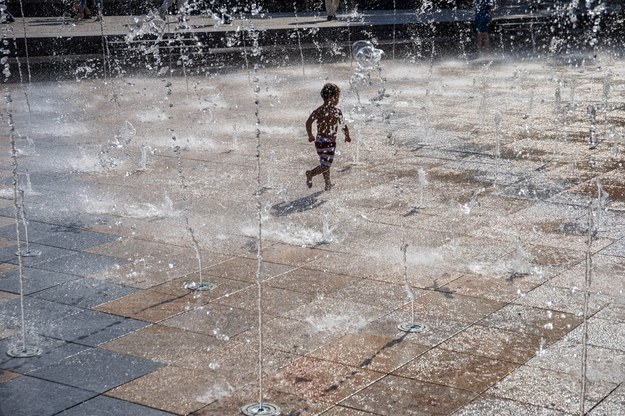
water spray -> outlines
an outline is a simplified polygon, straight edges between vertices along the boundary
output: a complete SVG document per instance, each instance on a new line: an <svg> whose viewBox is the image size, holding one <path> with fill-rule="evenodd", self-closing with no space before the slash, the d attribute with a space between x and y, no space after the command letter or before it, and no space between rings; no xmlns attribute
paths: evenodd
<svg viewBox="0 0 625 416"><path fill-rule="evenodd" d="M258 64L255 64L253 74L255 105L256 127L255 131L256 139L256 170L257 190L255 194L256 198L257 218L257 262L256 281L258 292L258 364L258 381L259 385L258 396L258 402L247 405L241 408L241 412L246 416L278 416L282 413L280 408L276 405L264 402L263 389L264 358L263 353L264 347L263 298L263 248L262 221L263 213L261 201L262 190L263 190L261 179L261 147L260 116L260 89L258 73ZM258 41L258 34L252 28L251 38L253 39L252 56L260 56L261 50Z"/></svg>
<svg viewBox="0 0 625 416"><path fill-rule="evenodd" d="M20 302L21 328L21 344L10 347L6 355L17 358L27 358L41 355L42 351L38 346L27 345L26 340L24 286L24 269L21 245L19 220L20 212L20 200L19 196L20 192L18 182L18 169L17 150L15 140L15 128L11 112L9 111L8 116L10 131L11 149L11 153L13 169L12 174L13 182L15 217L16 238L18 263ZM4 94L8 107L12 101L8 91Z"/></svg>
<svg viewBox="0 0 625 416"><path fill-rule="evenodd" d="M400 323L397 327L401 331L409 333L420 333L426 331L426 326L415 322L415 305L416 295L412 287L409 282L407 275L407 252L408 244L403 243L400 249L403 254L404 278L404 285L407 293L410 299L411 305L411 320L409 321Z"/></svg>

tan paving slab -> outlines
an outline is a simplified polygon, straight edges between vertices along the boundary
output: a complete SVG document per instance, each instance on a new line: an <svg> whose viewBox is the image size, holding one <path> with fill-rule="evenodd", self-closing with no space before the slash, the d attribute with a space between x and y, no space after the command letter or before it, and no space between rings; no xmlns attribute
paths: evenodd
<svg viewBox="0 0 625 416"><path fill-rule="evenodd" d="M622 277L625 273L625 258L595 254L592 258L591 280L590 285L591 290L619 299L623 299L623 294L625 290L625 284ZM585 278L586 264L585 261L568 270L550 281L550 285L562 287L583 289L585 286Z"/></svg>
<svg viewBox="0 0 625 416"><path fill-rule="evenodd" d="M472 400L476 395L471 392L423 382L407 378L388 375L379 381L358 392L340 403L342 405L378 414L425 415L448 415Z"/></svg>
<svg viewBox="0 0 625 416"><path fill-rule="evenodd" d="M469 354L492 358L497 360L506 361L519 364L523 364L533 357L539 352L542 345L540 337L478 325L473 325L441 344L441 348Z"/></svg>
<svg viewBox="0 0 625 416"><path fill-rule="evenodd" d="M238 387L231 384L228 380L215 378L215 376L204 369L192 369L167 366L107 392L108 396L141 404L176 414L186 415L231 394Z"/></svg>
<svg viewBox="0 0 625 416"><path fill-rule="evenodd" d="M0 370L0 384L4 383L19 377L21 376L20 374L16 373L6 370Z"/></svg>
<svg viewBox="0 0 625 416"><path fill-rule="evenodd" d="M304 355L328 343L341 337L344 332L331 331L307 321L303 321L278 317L264 322L263 329L265 346L293 354ZM256 334L245 333L236 338L252 339L256 339Z"/></svg>
<svg viewBox="0 0 625 416"><path fill-rule="evenodd" d="M97 278L111 282L144 289L150 288L188 274L198 270L199 266L195 251L192 247L181 247L169 244L163 244L135 239L122 239L115 242L90 249L97 254L117 255L129 262L103 274ZM223 261L226 257L214 254L212 258L207 254L204 264L214 262Z"/></svg>
<svg viewBox="0 0 625 416"><path fill-rule="evenodd" d="M0 248L3 248L12 246L16 245L16 240L12 240L0 237ZM9 221L7 224L2 224L0 221L0 226L7 225L11 224L10 223ZM5 218L7 217L3 217L1 218Z"/></svg>
<svg viewBox="0 0 625 416"><path fill-rule="evenodd" d="M0 273L9 273L13 271L18 269L18 266L16 265L5 263L0 263Z"/></svg>
<svg viewBox="0 0 625 416"><path fill-rule="evenodd" d="M516 401L498 398L487 395L482 395L453 415L462 416L510 416L525 415L548 416L571 416L577 413L565 413L560 411L532 405Z"/></svg>
<svg viewBox="0 0 625 416"><path fill-rule="evenodd" d="M221 277L246 282L256 282L258 269L258 260L255 258L236 257L207 268L203 271L211 276ZM283 264L267 262L263 262L262 276L266 279L270 279L278 275L280 275L293 269L292 266Z"/></svg>
<svg viewBox="0 0 625 416"><path fill-rule="evenodd" d="M6 328L3 323L1 326L0 324L0 339L6 339L15 337L17 340L18 336L21 341L21 339L20 330L13 328Z"/></svg>
<svg viewBox="0 0 625 416"><path fill-rule="evenodd" d="M429 316L415 315L413 320L412 314L407 311L396 311L371 322L360 331L364 333L385 337L392 339L400 339L428 346L435 346L450 338L469 326L467 323L458 321L446 320ZM416 324L424 327L424 331L415 333L407 333L397 328L401 324Z"/></svg>
<svg viewBox="0 0 625 416"><path fill-rule="evenodd" d="M15 224L15 219L10 217L2 217L0 220L0 227L8 225ZM8 206L12 206L13 204L13 200L5 199L3 198L1 204L0 202L0 207L4 208Z"/></svg>
<svg viewBox="0 0 625 416"><path fill-rule="evenodd" d="M418 298L426 293L425 291L411 288L409 293L404 285L393 284L369 279L365 279L353 283L338 290L330 294L329 297L357 302L378 307L389 312L399 308L407 303L411 301L411 296Z"/></svg>
<svg viewBox="0 0 625 416"><path fill-rule="evenodd" d="M387 269L379 272L371 278L378 280L397 284L404 285L407 280L412 287L423 289L436 289L449 283L464 275L464 272L453 270L438 264L432 265L428 264L432 251L428 251L420 253L415 253L410 262L405 265L396 263Z"/></svg>
<svg viewBox="0 0 625 416"><path fill-rule="evenodd" d="M269 287L275 287L307 293L317 296L326 296L338 290L359 280L359 278L342 274L337 274L322 270L303 268L297 268L270 279L265 283Z"/></svg>
<svg viewBox="0 0 625 416"><path fill-rule="evenodd" d="M578 289L557 287L547 285L543 285L522 296L515 300L515 303L541 308L570 313L578 316L583 314L585 301L584 292ZM593 315L609 303L612 299L607 295L591 293L588 298L588 314Z"/></svg>
<svg viewBox="0 0 625 416"><path fill-rule="evenodd" d="M368 416L372 413L353 409L347 407L339 406L335 406L323 413L324 416Z"/></svg>
<svg viewBox="0 0 625 416"><path fill-rule="evenodd" d="M454 237L441 248L441 252L444 259L449 261L448 265L453 270L464 272L474 272L478 271L495 277L509 274L508 258L509 259L517 246L514 243L499 239L490 239L482 237L474 237L459 235ZM484 247L493 248L485 251Z"/></svg>
<svg viewBox="0 0 625 416"><path fill-rule="evenodd" d="M268 382L272 388L326 403L334 404L349 396L383 376L379 373L360 368L352 367L317 359L310 357L303 357L296 360L278 372L274 378Z"/></svg>
<svg viewBox="0 0 625 416"><path fill-rule="evenodd" d="M204 273L200 276L199 272L194 272L180 278L153 287L150 290L176 296L183 296L190 293L201 303L207 303L216 299L229 296L250 287L255 286L255 283L248 283L235 280L216 277ZM192 290L187 287L194 287L201 283L210 289L206 290Z"/></svg>
<svg viewBox="0 0 625 416"><path fill-rule="evenodd" d="M491 277L472 274L468 274L460 277L442 287L441 291L492 300L502 302L511 302L529 292L540 284L521 277L512 279L508 278Z"/></svg>
<svg viewBox="0 0 625 416"><path fill-rule="evenodd" d="M146 264L152 262L167 264L168 265L180 258L185 258L190 254L194 259L197 255L192 245L181 247L176 245L163 243L135 238L120 238L120 240L91 248L87 251L99 254L104 254L122 258L131 261L136 261L140 260ZM203 267L207 267L224 261L232 257L208 251L201 251Z"/></svg>
<svg viewBox="0 0 625 416"><path fill-rule="evenodd" d="M569 269L579 263L585 261L585 253L582 251L572 250L556 246L552 246L536 244L524 244L522 248L527 253L528 261L531 267L535 273L541 275L546 279L550 279Z"/></svg>
<svg viewBox="0 0 625 416"><path fill-rule="evenodd" d="M403 365L428 350L429 347L411 342L403 342L401 338L393 339L362 333L352 333L312 351L309 356L350 366L388 373Z"/></svg>
<svg viewBox="0 0 625 416"><path fill-rule="evenodd" d="M532 335L543 338L549 343L553 342L560 338L578 326L582 321L581 317L571 314L513 304L508 304L501 309L486 317L479 322L480 325Z"/></svg>
<svg viewBox="0 0 625 416"><path fill-rule="evenodd" d="M290 311L310 302L316 297L312 294L272 287L262 287L262 310L264 314L271 316L287 316ZM229 295L221 297L213 302L228 306L248 310L257 314L259 308L259 304L258 300L259 294L257 285L251 285L246 288Z"/></svg>
<svg viewBox="0 0 625 416"><path fill-rule="evenodd" d="M480 393L516 369L518 365L510 362L497 360L490 358L447 350L440 348L433 348L393 372L393 374L430 383L442 385L473 392Z"/></svg>
<svg viewBox="0 0 625 416"><path fill-rule="evenodd" d="M327 271L333 273L346 275L363 278L367 277L376 278L377 275L383 274L388 267L385 262L373 257L368 257L352 253L348 255L344 253L335 253L329 251L307 264L306 267ZM348 257L349 261L345 261Z"/></svg>
<svg viewBox="0 0 625 416"><path fill-rule="evenodd" d="M163 363L185 367L179 363L189 361L189 357L197 361L197 366L192 368L208 368L208 363L199 358L223 343L214 337L157 324L142 329L104 344L100 347L120 353L131 355Z"/></svg>
<svg viewBox="0 0 625 416"><path fill-rule="evenodd" d="M487 393L496 396L538 406L575 414L579 414L580 404L580 383L578 377L564 373L540 369L528 366L522 366L516 371L489 389ZM617 386L613 383L600 381L600 382L587 382L585 400L587 409L591 408L603 399Z"/></svg>
<svg viewBox="0 0 625 416"><path fill-rule="evenodd" d="M286 265L290 265L294 267L301 267L323 255L323 253L319 250L312 250L308 248L279 243L275 243L267 247L263 251L263 260L272 263L277 263Z"/></svg>
<svg viewBox="0 0 625 416"><path fill-rule="evenodd" d="M625 378L625 352L612 349L597 347L590 345L586 346L585 364L582 364L583 360L583 348L582 344L568 339L563 339L543 350L533 358L527 362L527 365L534 366L549 370L557 371L574 375L581 379L583 365L587 366L585 378L590 382L602 382L621 383Z"/></svg>
<svg viewBox="0 0 625 416"><path fill-rule="evenodd" d="M526 233L524 243L529 244L544 245L568 249L580 252L584 252L587 244L585 236L573 233L566 233L566 224L570 223L575 224L576 217L572 218L566 217L558 217L563 212L555 210L551 213L545 212L545 207L541 207L536 204L531 208L515 214L514 218L507 218L506 223L498 224L494 228L506 227L520 227L524 225L531 224L532 233ZM593 242L593 250L597 251L613 242L609 239L598 239Z"/></svg>
<svg viewBox="0 0 625 416"><path fill-rule="evenodd" d="M191 293L184 295L175 295L167 294L150 290L146 290L137 292L99 306L95 309L99 311L153 323L159 322L182 313L191 309L201 306L204 302L202 298L197 298Z"/></svg>
<svg viewBox="0 0 625 416"><path fill-rule="evenodd" d="M457 320L469 323L473 323L498 310L504 306L504 302L469 296L439 290L437 291L431 291L417 298L414 303L414 310L418 315L449 320ZM412 305L406 305L402 308L407 311L412 310Z"/></svg>
<svg viewBox="0 0 625 416"><path fill-rule="evenodd" d="M0 302L4 302L10 300L15 299L19 297L19 295L7 292L1 291L0 292Z"/></svg>
<svg viewBox="0 0 625 416"><path fill-rule="evenodd" d="M177 366L192 369L202 368L216 378L222 377L234 385L238 386L258 381L260 365L258 337L255 333L252 337L244 339L238 338L232 340L212 349L203 351L198 354L183 356L178 360ZM263 379L267 379L273 376L282 368L294 361L298 356L268 347L265 342L262 349L262 369Z"/></svg>
<svg viewBox="0 0 625 416"><path fill-rule="evenodd" d="M286 314L288 318L295 319L306 322L314 327L316 332L328 332L341 335L358 329L363 327L387 313L384 309L373 305L369 305L344 299L328 298L318 298L310 303L301 306L290 311Z"/></svg>
<svg viewBox="0 0 625 416"><path fill-rule="evenodd" d="M226 340L236 335L246 331L258 324L257 313L242 309L224 306L213 303L209 303L183 312L160 322L164 325L179 328L186 330L214 336L220 339Z"/></svg>
<svg viewBox="0 0 625 416"><path fill-rule="evenodd" d="M238 389L229 396L220 400L215 401L207 406L193 413L192 416L211 416L238 415L242 414L241 408L251 405L258 405L261 395L257 384L250 384ZM322 403L306 398L267 388L262 391L262 402L267 406L268 404L279 407L283 415L293 415L310 416L322 414L323 411L330 406L326 403Z"/></svg>

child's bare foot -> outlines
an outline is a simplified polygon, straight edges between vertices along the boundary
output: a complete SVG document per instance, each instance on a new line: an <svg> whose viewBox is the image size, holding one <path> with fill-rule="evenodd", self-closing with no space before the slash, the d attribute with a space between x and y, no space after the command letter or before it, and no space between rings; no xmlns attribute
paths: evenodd
<svg viewBox="0 0 625 416"><path fill-rule="evenodd" d="M306 184L308 188L312 188L312 180L311 171L306 171Z"/></svg>

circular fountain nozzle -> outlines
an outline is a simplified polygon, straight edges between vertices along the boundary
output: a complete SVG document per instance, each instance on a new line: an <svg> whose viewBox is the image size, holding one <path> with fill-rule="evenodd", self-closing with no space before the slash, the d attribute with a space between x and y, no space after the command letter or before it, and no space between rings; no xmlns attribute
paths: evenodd
<svg viewBox="0 0 625 416"><path fill-rule="evenodd" d="M241 409L242 413L246 416L278 416L282 415L281 410L278 406L272 404L266 403L262 403L258 404L251 404L246 406Z"/></svg>
<svg viewBox="0 0 625 416"><path fill-rule="evenodd" d="M185 285L185 288L190 290L197 291L209 291L215 289L217 285L211 283L199 282L190 282Z"/></svg>
<svg viewBox="0 0 625 416"><path fill-rule="evenodd" d="M22 347L14 346L7 351L7 355L16 358L27 358L41 355L42 351L39 347L33 346L28 346Z"/></svg>
<svg viewBox="0 0 625 416"><path fill-rule="evenodd" d="M426 326L421 324L409 322L402 322L404 323L400 323L397 327L398 329L404 332L413 333L418 333L425 332L426 328Z"/></svg>

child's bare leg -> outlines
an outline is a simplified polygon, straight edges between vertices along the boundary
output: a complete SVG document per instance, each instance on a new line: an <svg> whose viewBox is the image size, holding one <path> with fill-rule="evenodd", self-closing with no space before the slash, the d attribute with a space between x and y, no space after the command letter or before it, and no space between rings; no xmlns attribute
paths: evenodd
<svg viewBox="0 0 625 416"><path fill-rule="evenodd" d="M309 189L312 187L312 179L313 177L323 173L324 169L324 167L320 165L309 171L306 171L306 176L307 180L306 183Z"/></svg>
<svg viewBox="0 0 625 416"><path fill-rule="evenodd" d="M324 169L322 173L323 173L325 184L325 190L327 191L331 189L333 185L331 182L330 177L330 169L329 167Z"/></svg>

